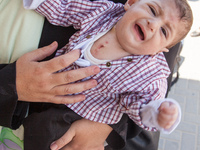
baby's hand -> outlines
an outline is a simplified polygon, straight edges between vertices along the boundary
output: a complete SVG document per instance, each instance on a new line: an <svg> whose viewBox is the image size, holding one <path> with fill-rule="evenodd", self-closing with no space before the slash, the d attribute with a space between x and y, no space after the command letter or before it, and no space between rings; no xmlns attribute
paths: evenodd
<svg viewBox="0 0 200 150"><path fill-rule="evenodd" d="M178 108L174 103L166 101L167 102L163 102L158 109L159 111L157 120L159 125L161 125L159 126L165 129L168 129L174 124L178 117Z"/></svg>

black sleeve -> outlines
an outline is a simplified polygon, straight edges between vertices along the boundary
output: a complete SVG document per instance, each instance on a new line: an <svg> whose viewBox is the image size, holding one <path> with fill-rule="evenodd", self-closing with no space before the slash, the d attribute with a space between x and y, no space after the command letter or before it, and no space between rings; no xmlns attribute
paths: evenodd
<svg viewBox="0 0 200 150"><path fill-rule="evenodd" d="M19 102L17 100L18 98L16 90L16 64L15 62L13 63L8 65L6 64L0 64L0 125L3 126L9 127L14 129L18 128L21 123L23 119L22 119L25 115L25 113L27 109L27 103Z"/></svg>

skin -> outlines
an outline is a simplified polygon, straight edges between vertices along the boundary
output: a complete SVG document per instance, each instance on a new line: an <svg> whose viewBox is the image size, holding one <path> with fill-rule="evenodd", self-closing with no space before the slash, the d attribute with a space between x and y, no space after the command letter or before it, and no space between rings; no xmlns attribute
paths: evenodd
<svg viewBox="0 0 200 150"><path fill-rule="evenodd" d="M157 119L158 123L161 127L165 129L169 129L175 122L177 120L178 114L178 109L176 105L172 103L168 102L163 102L159 108L158 110L159 110L158 118Z"/></svg>
<svg viewBox="0 0 200 150"><path fill-rule="evenodd" d="M28 53L19 58L16 63L16 84L19 101L36 102L49 102L59 104L74 103L85 99L85 95L69 96L65 96L68 94L80 92L91 88L95 87L97 84L96 80L90 80L76 84L71 82L99 73L100 69L96 66L93 66L81 69L63 72L59 73L54 73L57 71L65 67L74 62L78 58L80 54L80 50L75 50L67 54L52 59L48 61L42 62L38 62L51 54L56 50L57 46L57 42L55 42L50 45L36 50ZM102 124L83 119L80 121L78 121L72 124L71 128L59 139L51 146L52 149L56 149L61 148L64 146L63 150L67 150L71 149L76 150L94 150L103 149L103 143L109 134L112 130L112 128L106 124ZM85 136L86 132L88 136ZM93 140L94 142L90 142Z"/></svg>
<svg viewBox="0 0 200 150"><path fill-rule="evenodd" d="M114 28L94 43L91 49L91 52L94 57L100 59L114 60L131 54L140 55L154 55L160 52L168 52L167 46L169 46L176 38L177 33L183 28L178 17L178 13L175 6L173 0L128 0L124 6L126 13L114 27ZM88 136L87 140L85 140L86 136L84 136L83 132L79 132L80 127L75 124L78 122L75 122L67 133L61 138L53 143L50 147L54 150L56 150L63 147L63 150L77 150L75 149L84 150L88 149L98 150L103 149L102 143L110 132L109 127L105 125L104 128L99 128L105 124L91 123L94 124L98 124L100 127L95 129L102 129L108 132L99 132L104 134L106 136L100 136L103 137L97 145L96 141L87 143L88 141L92 141L97 138L89 138L94 136L93 132L86 132ZM158 120L158 124L165 129L169 129L173 125L176 120L178 116L178 109L176 105L169 102L163 102L159 108ZM94 129L94 125L92 128L88 126L89 130ZM78 141L78 143L74 144L75 141ZM83 140L84 138L84 142L80 142ZM81 120L84 121L89 121L87 120ZM64 147L62 146L67 145Z"/></svg>
<svg viewBox="0 0 200 150"><path fill-rule="evenodd" d="M177 10L175 4L172 0L128 0L125 5L126 12L122 19L117 23L115 31L117 39L125 53L131 54L144 55L154 55L160 52L166 52L168 51L166 47L171 44L176 37L181 27L183 27L178 17L178 12L173 10ZM159 112L157 120L160 126L165 129L169 129L173 125L176 120L178 116L178 107L174 104L169 103L171 102L163 102L159 108ZM141 29L143 34L139 31ZM170 12L174 12L173 14Z"/></svg>
<svg viewBox="0 0 200 150"><path fill-rule="evenodd" d="M126 11L125 15L122 18L116 25L115 34L122 49L125 53L139 55L154 55L160 52L166 52L168 51L166 47L171 44L176 37L178 29L183 27L178 17L178 11L173 10L177 10L175 4L172 0L128 0L124 7ZM142 30L142 34L140 33L140 29Z"/></svg>
<svg viewBox="0 0 200 150"><path fill-rule="evenodd" d="M114 28L95 42L91 50L93 56L99 59L105 59L112 60L116 59L133 54L136 55L154 55L161 52L168 52L167 46L169 46L177 37L178 31L183 28L183 27L178 16L178 11L173 10L177 10L175 4L173 0L128 0L124 7L126 11L124 15L117 23ZM167 104L170 102L166 102L161 105L159 109L158 120L159 125L165 129L169 129L173 125L176 120L178 116L178 107L174 104Z"/></svg>
<svg viewBox="0 0 200 150"><path fill-rule="evenodd" d="M57 71L64 68L72 63L77 60L80 54L80 50L75 50L69 53L56 58L50 59L52 60L41 62L37 62L52 54L56 50L57 46L57 42L55 42L50 45L34 51L28 53L19 58L16 63L16 85L18 96L19 101L36 102L48 102L52 103L61 104L72 103L84 100L86 96L82 95L67 96L67 94L75 93L90 89L96 86L97 84L96 80L89 80L84 82L78 83L70 83L77 80L99 73L100 69L96 66L93 66L81 69L63 72L59 73L54 73Z"/></svg>
<svg viewBox="0 0 200 150"><path fill-rule="evenodd" d="M83 119L73 123L71 128L58 140L53 143L52 142L51 149L53 150L57 150L61 148L63 149L61 150L104 150L104 142L112 130L113 129L109 126L105 124L95 122L84 119ZM83 130L84 128L84 132Z"/></svg>
<svg viewBox="0 0 200 150"><path fill-rule="evenodd" d="M115 54L120 54L106 59L115 59L132 54L141 55L154 55L160 52L167 52L168 50L166 47L175 39L178 31L178 27L181 28L178 17L178 13L174 12L176 9L172 0L167 1L159 0L152 1L146 0L128 0L125 6L126 13L123 17L109 33L108 39L113 39L112 43L116 46ZM73 76L68 72L56 74L54 72L67 66L75 60L73 58L65 55L60 58L54 58L53 60L45 62L38 62L54 51L56 46L52 45L48 47L49 51L43 48L41 52L36 50L35 53L23 56L17 61L17 89L19 100L26 101L27 99L32 102L40 102L67 103L76 102L84 99L84 95L80 95L72 97L63 95L74 93L92 88L96 85L95 81L90 80L78 85L69 84L72 82L90 75L97 73L96 69L81 70L86 74L82 75L78 71L74 72ZM51 149L58 149L63 147L63 150L77 149L82 150L94 150L103 149L103 143L112 129L107 125L93 122L87 123L89 120L83 120L75 122L66 134L51 145ZM159 108L158 122L161 127L168 129L175 121L178 115L178 111L176 106L168 103L163 103ZM93 56L100 59L105 58L104 52L100 55L97 49L106 50L113 54L111 47L105 37L105 43L100 42L96 44L96 48L91 52ZM79 57L79 52L74 51L69 54L76 59ZM96 131L100 131L98 137L94 137ZM34 91L35 92L30 95L30 91ZM64 60L73 59L68 62ZM89 130L80 131L87 128ZM161 10L165 10L164 14ZM140 29L143 31L141 35ZM173 14L169 13L173 11ZM22 76L22 72L25 74ZM85 136L86 132L88 136ZM58 84L54 82L55 80ZM29 69L29 71L25 71Z"/></svg>
<svg viewBox="0 0 200 150"><path fill-rule="evenodd" d="M184 27L178 16L179 16L178 10L176 8L175 3L171 0L128 0L124 7L126 11L124 15L110 31L94 43L91 50L92 55L96 58L100 59L113 60L130 55L134 54L135 55L154 55L160 52L168 52L167 47L172 44L174 40L178 38L177 36L179 31L183 29Z"/></svg>

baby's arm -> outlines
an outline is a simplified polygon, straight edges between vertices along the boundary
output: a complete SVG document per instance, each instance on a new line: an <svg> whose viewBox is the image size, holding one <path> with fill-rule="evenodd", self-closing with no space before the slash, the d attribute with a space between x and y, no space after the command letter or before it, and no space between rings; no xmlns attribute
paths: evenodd
<svg viewBox="0 0 200 150"><path fill-rule="evenodd" d="M164 133L168 134L172 132L178 125L180 123L181 117L181 110L179 105L176 101L172 99L166 98L166 99L154 101L152 101L146 105L143 105L141 111L141 116L143 124L149 127L153 127L156 128Z"/></svg>
<svg viewBox="0 0 200 150"><path fill-rule="evenodd" d="M85 0L80 1L74 0L23 0L24 8L29 9L33 9L40 14L46 17L49 22L54 25L58 25L60 26L67 27L73 25L73 27L76 29L80 29L82 25L83 26L85 27L85 26L88 22L87 18L91 18L91 16L90 14L96 13L95 11L99 9L97 8L101 7L101 3L98 5L94 5L92 4L93 2ZM98 2L97 0L97 2L95 1L97 4Z"/></svg>
<svg viewBox="0 0 200 150"><path fill-rule="evenodd" d="M75 6L77 5L78 1L72 1L72 0L68 2L67 0L66 1L62 0L23 0L24 8L29 9L33 9L38 13L46 17L46 18L51 24L66 27L72 25L76 26L80 21L80 17L77 17L78 11L78 9L76 14L75 12L76 8ZM78 27L77 27L78 29L80 28ZM80 6L82 6L81 4ZM75 14L77 15L74 15Z"/></svg>

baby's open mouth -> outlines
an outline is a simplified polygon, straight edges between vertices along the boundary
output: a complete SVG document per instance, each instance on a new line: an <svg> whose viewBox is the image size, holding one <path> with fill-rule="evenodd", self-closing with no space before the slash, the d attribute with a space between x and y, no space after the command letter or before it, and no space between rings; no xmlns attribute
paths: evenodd
<svg viewBox="0 0 200 150"><path fill-rule="evenodd" d="M135 27L136 30L141 40L144 40L144 34L140 26L136 24Z"/></svg>

